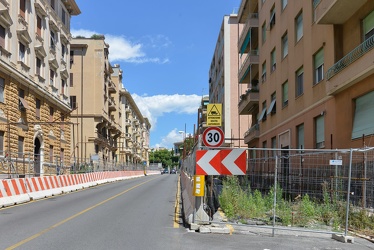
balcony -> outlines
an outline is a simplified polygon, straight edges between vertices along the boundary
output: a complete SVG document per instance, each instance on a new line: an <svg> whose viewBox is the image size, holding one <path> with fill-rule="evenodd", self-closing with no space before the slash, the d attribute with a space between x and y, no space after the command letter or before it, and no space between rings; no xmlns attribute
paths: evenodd
<svg viewBox="0 0 374 250"><path fill-rule="evenodd" d="M257 108L258 110L259 96L259 91L256 89L248 89L245 94L241 95L241 97L239 103L239 115L247 115L252 114Z"/></svg>
<svg viewBox="0 0 374 250"><path fill-rule="evenodd" d="M113 97L112 97L108 99L109 109L111 111L115 111L116 109L116 104Z"/></svg>
<svg viewBox="0 0 374 250"><path fill-rule="evenodd" d="M108 89L109 93L111 93L112 94L117 92L115 83L114 83L110 81L108 84Z"/></svg>
<svg viewBox="0 0 374 250"><path fill-rule="evenodd" d="M374 35L366 40L349 53L327 70L326 74L327 82L326 87L326 91L328 95L334 95L345 89L350 87L365 78L369 75L374 74L374 66L373 62L374 54Z"/></svg>
<svg viewBox="0 0 374 250"><path fill-rule="evenodd" d="M245 45L246 47L249 42L249 40L251 40L257 44L256 38L255 37L251 38L249 34L249 37L248 35L250 32L250 28L258 28L259 22L258 17L258 13L251 13L248 18L242 31L238 42L238 48L240 48L242 47L244 42L247 44ZM251 35L253 35L258 33L258 31L256 32L252 32L255 33Z"/></svg>
<svg viewBox="0 0 374 250"><path fill-rule="evenodd" d="M258 73L259 63L259 57L258 52L257 50L253 50L246 54L246 56L243 63L241 64L238 75L239 83L250 83L254 76Z"/></svg>
<svg viewBox="0 0 374 250"><path fill-rule="evenodd" d="M260 135L259 126L260 125L256 124L250 128L245 132L244 137L244 143L246 144L250 144L259 139L259 133Z"/></svg>
<svg viewBox="0 0 374 250"><path fill-rule="evenodd" d="M125 126L129 127L130 125L131 127L132 123L130 119L125 119Z"/></svg>
<svg viewBox="0 0 374 250"><path fill-rule="evenodd" d="M239 8L238 15L239 21L240 23L244 23L248 18L248 16L249 14L257 11L258 9L258 3L257 1L249 0L242 0Z"/></svg>
<svg viewBox="0 0 374 250"><path fill-rule="evenodd" d="M313 0L314 10L314 19L317 24L342 24L346 22L351 16L367 2L367 0Z"/></svg>

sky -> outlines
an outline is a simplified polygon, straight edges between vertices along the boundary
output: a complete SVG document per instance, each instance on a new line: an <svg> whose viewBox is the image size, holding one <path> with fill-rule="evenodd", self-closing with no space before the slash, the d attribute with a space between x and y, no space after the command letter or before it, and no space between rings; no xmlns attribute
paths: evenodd
<svg viewBox="0 0 374 250"><path fill-rule="evenodd" d="M156 148L161 147L171 149L175 143L183 140L184 133L188 134L192 133L197 125L197 112L200 105L202 96L209 94L209 70L224 15L237 13L241 0L160 0L156 1L112 0L101 1L97 0L75 0L81 11L80 15L71 17L71 32L73 36L81 36L90 37L94 34L100 34L105 36L105 40L109 45L109 60L111 64L119 64L123 72L123 87L129 91L136 103L143 116L149 119L151 124L150 139L150 148Z"/></svg>

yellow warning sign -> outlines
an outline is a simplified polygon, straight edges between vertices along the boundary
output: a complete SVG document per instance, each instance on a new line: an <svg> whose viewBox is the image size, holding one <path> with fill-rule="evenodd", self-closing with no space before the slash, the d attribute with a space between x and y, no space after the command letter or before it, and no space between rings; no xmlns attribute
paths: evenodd
<svg viewBox="0 0 374 250"><path fill-rule="evenodd" d="M217 103L215 104L208 104L207 107L207 126L219 126L219 128L222 124L222 105L221 103Z"/></svg>
<svg viewBox="0 0 374 250"><path fill-rule="evenodd" d="M205 186L205 176L203 175L194 175L193 193L194 196L204 196Z"/></svg>

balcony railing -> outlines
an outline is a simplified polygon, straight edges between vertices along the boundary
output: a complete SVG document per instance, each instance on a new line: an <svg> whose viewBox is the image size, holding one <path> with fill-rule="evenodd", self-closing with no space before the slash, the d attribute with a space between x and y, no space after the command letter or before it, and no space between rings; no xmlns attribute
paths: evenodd
<svg viewBox="0 0 374 250"><path fill-rule="evenodd" d="M257 122L256 124L247 130L244 135L244 142L248 144L249 143L253 141L254 140L259 138L259 125Z"/></svg>
<svg viewBox="0 0 374 250"><path fill-rule="evenodd" d="M326 72L326 76L327 80L331 79L334 76L354 62L367 53L374 47L374 35L373 35L362 43L336 63Z"/></svg>

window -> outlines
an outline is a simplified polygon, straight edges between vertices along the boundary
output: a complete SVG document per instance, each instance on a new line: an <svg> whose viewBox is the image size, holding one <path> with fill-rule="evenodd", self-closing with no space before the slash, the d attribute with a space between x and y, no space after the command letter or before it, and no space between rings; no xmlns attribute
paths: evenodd
<svg viewBox="0 0 374 250"><path fill-rule="evenodd" d="M36 31L37 35L41 36L40 37L42 36L41 32L42 28L42 18L38 15L36 15L36 20L37 26L36 24L37 29Z"/></svg>
<svg viewBox="0 0 374 250"><path fill-rule="evenodd" d="M41 64L41 59L37 57L36 58L36 75L40 76L41 74L41 66L42 62Z"/></svg>
<svg viewBox="0 0 374 250"><path fill-rule="evenodd" d="M50 163L53 163L53 147L54 146L50 145L49 150L49 159Z"/></svg>
<svg viewBox="0 0 374 250"><path fill-rule="evenodd" d="M55 50L55 46L56 42L55 38L55 34L51 29L50 34L50 46L52 50Z"/></svg>
<svg viewBox="0 0 374 250"><path fill-rule="evenodd" d="M74 50L70 50L70 64L73 64L74 62Z"/></svg>
<svg viewBox="0 0 374 250"><path fill-rule="evenodd" d="M374 115L373 117L374 111L374 90L354 100L355 107L353 124L352 135L352 139L363 138L361 137L374 134Z"/></svg>
<svg viewBox="0 0 374 250"><path fill-rule="evenodd" d="M270 30L273 28L276 22L275 11L275 6L273 6L270 12Z"/></svg>
<svg viewBox="0 0 374 250"><path fill-rule="evenodd" d="M262 104L262 111L258 119L258 121L262 121L266 120L266 112L267 108L266 105L266 101L265 100Z"/></svg>
<svg viewBox="0 0 374 250"><path fill-rule="evenodd" d="M288 81L286 81L286 82L282 84L282 107L284 107L288 105Z"/></svg>
<svg viewBox="0 0 374 250"><path fill-rule="evenodd" d="M19 97L24 98L25 96L24 90L23 89L19 89L18 92Z"/></svg>
<svg viewBox="0 0 374 250"><path fill-rule="evenodd" d="M363 28L364 40L368 39L369 38L373 35L374 35L374 11L372 11L365 19L364 17L363 24Z"/></svg>
<svg viewBox="0 0 374 250"><path fill-rule="evenodd" d="M301 151L305 148L304 137L304 124L301 124L296 127L296 131L297 135L296 134L297 140L297 148L302 150L299 151Z"/></svg>
<svg viewBox="0 0 374 250"><path fill-rule="evenodd" d="M275 71L276 67L276 49L274 48L271 53L271 72Z"/></svg>
<svg viewBox="0 0 374 250"><path fill-rule="evenodd" d="M19 11L20 17L21 15L24 19L25 18L26 8L26 0L20 0L20 7Z"/></svg>
<svg viewBox="0 0 374 250"><path fill-rule="evenodd" d="M73 81L73 73L70 73L70 78L69 76L70 83L70 87L73 87L74 86Z"/></svg>
<svg viewBox="0 0 374 250"><path fill-rule="evenodd" d="M267 115L271 114L271 115L276 113L276 92L274 92L271 96L271 102L269 108L267 112Z"/></svg>
<svg viewBox="0 0 374 250"><path fill-rule="evenodd" d="M65 79L61 79L61 94L65 95L65 91L66 83Z"/></svg>
<svg viewBox="0 0 374 250"><path fill-rule="evenodd" d="M18 139L18 158L23 158L24 144L24 137L19 136Z"/></svg>
<svg viewBox="0 0 374 250"><path fill-rule="evenodd" d="M321 115L315 118L315 129L316 143L316 147L317 149L322 148L324 148L324 115Z"/></svg>
<svg viewBox="0 0 374 250"><path fill-rule="evenodd" d="M262 43L265 43L266 39L266 22L264 22L262 26Z"/></svg>
<svg viewBox="0 0 374 250"><path fill-rule="evenodd" d="M51 8L54 9L55 9L55 0L51 0Z"/></svg>
<svg viewBox="0 0 374 250"><path fill-rule="evenodd" d="M281 2L282 6L282 10L284 10L286 7L288 3L288 0L282 0Z"/></svg>
<svg viewBox="0 0 374 250"><path fill-rule="evenodd" d="M278 148L277 147L276 142L276 137L272 137L271 140L271 147L274 149ZM278 151L274 150L273 149L273 157L277 156L276 155L276 152Z"/></svg>
<svg viewBox="0 0 374 250"><path fill-rule="evenodd" d="M53 86L54 86L54 83L55 73L51 68L50 73L50 85Z"/></svg>
<svg viewBox="0 0 374 250"><path fill-rule="evenodd" d="M267 147L267 143L268 142L264 141L263 140L262 147L264 150L263 151L263 155L265 161L268 157L268 150L266 149Z"/></svg>
<svg viewBox="0 0 374 250"><path fill-rule="evenodd" d="M0 155L4 155L4 131L0 131Z"/></svg>
<svg viewBox="0 0 374 250"><path fill-rule="evenodd" d="M36 98L36 117L39 121L41 113L41 111L40 113L41 109L41 102L40 100Z"/></svg>
<svg viewBox="0 0 374 250"><path fill-rule="evenodd" d="M286 32L282 38L282 59L286 57L288 54L288 35Z"/></svg>
<svg viewBox="0 0 374 250"><path fill-rule="evenodd" d="M266 80L266 60L262 65L262 82L265 82Z"/></svg>
<svg viewBox="0 0 374 250"><path fill-rule="evenodd" d="M66 47L65 45L61 43L61 56L63 60L64 61L65 61Z"/></svg>
<svg viewBox="0 0 374 250"><path fill-rule="evenodd" d="M66 24L66 13L64 9L61 9L61 16L62 22L65 26Z"/></svg>
<svg viewBox="0 0 374 250"><path fill-rule="evenodd" d="M70 105L71 109L76 109L77 107L77 105L76 96L70 96Z"/></svg>
<svg viewBox="0 0 374 250"><path fill-rule="evenodd" d="M6 28L1 25L0 26L0 46L3 48L5 48L6 32Z"/></svg>
<svg viewBox="0 0 374 250"><path fill-rule="evenodd" d="M19 43L19 61L23 62L24 64L25 62L25 55L26 49L24 44L20 42Z"/></svg>
<svg viewBox="0 0 374 250"><path fill-rule="evenodd" d="M49 122L53 122L54 110L54 108L52 107L50 107L50 113L49 118Z"/></svg>
<svg viewBox="0 0 374 250"><path fill-rule="evenodd" d="M316 84L323 80L324 72L323 74L324 58L324 51L322 47L314 56L314 73L315 71L314 78L314 84Z"/></svg>
<svg viewBox="0 0 374 250"><path fill-rule="evenodd" d="M296 97L297 97L303 94L303 67L299 69L296 73Z"/></svg>
<svg viewBox="0 0 374 250"><path fill-rule="evenodd" d="M0 77L0 102L4 103L5 100L4 99L5 83L5 79Z"/></svg>
<svg viewBox="0 0 374 250"><path fill-rule="evenodd" d="M303 36L303 19L302 12L296 17L295 22L295 28L296 38L296 42L298 42Z"/></svg>

